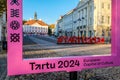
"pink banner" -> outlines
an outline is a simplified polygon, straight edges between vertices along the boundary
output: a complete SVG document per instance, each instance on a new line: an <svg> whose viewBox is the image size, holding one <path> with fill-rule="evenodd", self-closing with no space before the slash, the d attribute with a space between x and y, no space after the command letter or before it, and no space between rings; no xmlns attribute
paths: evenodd
<svg viewBox="0 0 120 80"><path fill-rule="evenodd" d="M8 41L8 45L7 62L8 62L7 67L8 67L8 71L7 71L9 76L14 75L26 74L37 73L49 72L60 71L65 71L69 72L74 71L79 71L85 69L95 68L99 68L113 66L119 66L120 64L120 43L119 45L120 37L119 33L120 29L120 23L119 25L120 18L120 14L119 16L120 10L119 8L120 0L112 0L112 51L111 55L99 56L80 56L74 57L76 56L70 57L65 57L49 58L31 59L23 59L22 53L22 49L23 45L22 46L23 41L22 26L22 0L7 0L7 32L8 38L7 36Z"/></svg>

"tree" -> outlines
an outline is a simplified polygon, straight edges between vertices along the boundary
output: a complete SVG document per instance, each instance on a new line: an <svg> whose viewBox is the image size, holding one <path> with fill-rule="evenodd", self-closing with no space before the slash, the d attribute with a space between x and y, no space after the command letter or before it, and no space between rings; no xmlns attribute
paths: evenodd
<svg viewBox="0 0 120 80"><path fill-rule="evenodd" d="M50 24L48 27L48 35L52 35L53 34L52 30L55 29L55 24Z"/></svg>
<svg viewBox="0 0 120 80"><path fill-rule="evenodd" d="M50 27L48 27L48 35L51 36L52 35L52 31Z"/></svg>
<svg viewBox="0 0 120 80"><path fill-rule="evenodd" d="M50 23L49 28L54 29L55 28L55 24L51 24Z"/></svg>
<svg viewBox="0 0 120 80"><path fill-rule="evenodd" d="M23 20L23 26L27 21L28 20Z"/></svg>
<svg viewBox="0 0 120 80"><path fill-rule="evenodd" d="M4 12L5 12L7 8L7 1L5 0L0 0L0 17L3 13Z"/></svg>

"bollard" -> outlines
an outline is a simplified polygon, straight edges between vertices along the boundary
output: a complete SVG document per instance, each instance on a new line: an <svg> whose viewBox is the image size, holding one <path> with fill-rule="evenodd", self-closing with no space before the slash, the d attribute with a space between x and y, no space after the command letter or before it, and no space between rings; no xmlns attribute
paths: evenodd
<svg viewBox="0 0 120 80"><path fill-rule="evenodd" d="M77 80L77 71L73 72L70 72L70 80Z"/></svg>
<svg viewBox="0 0 120 80"><path fill-rule="evenodd" d="M2 48L3 50L7 50L7 41L3 41L2 44Z"/></svg>

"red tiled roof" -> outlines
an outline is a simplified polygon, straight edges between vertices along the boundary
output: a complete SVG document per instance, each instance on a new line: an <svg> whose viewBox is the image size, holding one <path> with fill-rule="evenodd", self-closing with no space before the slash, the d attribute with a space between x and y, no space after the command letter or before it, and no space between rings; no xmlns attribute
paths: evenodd
<svg viewBox="0 0 120 80"><path fill-rule="evenodd" d="M25 23L23 24L26 25L31 25L35 23L37 23L43 26L48 26L46 23L41 20L30 20Z"/></svg>

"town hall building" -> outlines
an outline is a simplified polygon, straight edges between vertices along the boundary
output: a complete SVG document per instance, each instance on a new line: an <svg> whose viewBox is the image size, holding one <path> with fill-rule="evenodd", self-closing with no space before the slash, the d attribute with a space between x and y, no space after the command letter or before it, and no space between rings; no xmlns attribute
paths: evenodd
<svg viewBox="0 0 120 80"><path fill-rule="evenodd" d="M23 33L25 34L38 35L43 35L44 36L48 34L48 24L47 24L41 20L38 20L37 17L37 13L34 14L34 19L31 19L24 23L23 26Z"/></svg>

